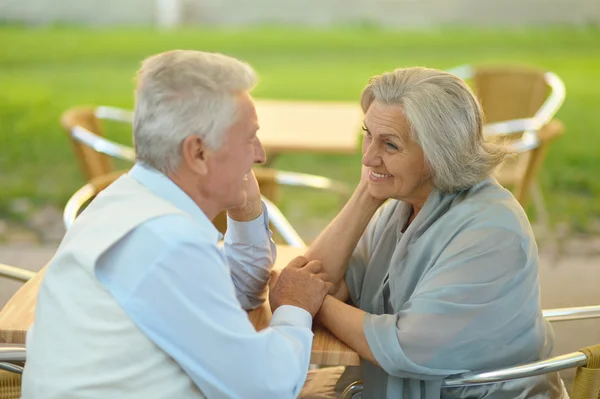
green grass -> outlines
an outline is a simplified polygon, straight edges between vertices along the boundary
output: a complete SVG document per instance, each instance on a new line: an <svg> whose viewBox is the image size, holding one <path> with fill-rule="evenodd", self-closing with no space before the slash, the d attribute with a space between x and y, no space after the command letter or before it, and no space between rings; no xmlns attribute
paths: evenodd
<svg viewBox="0 0 600 399"><path fill-rule="evenodd" d="M88 30L77 28L29 29L4 26L0 31L0 214L8 215L11 199L28 197L38 204L49 202L62 207L70 195L83 183L65 134L57 123L61 112L71 106L81 104L102 104L130 108L132 104L133 76L143 57L176 47L224 52L250 62L259 73L262 81L254 93L257 97L356 101L369 76L398 67L419 65L444 69L465 63L521 63L555 71L564 81L567 88L567 100L558 115L567 127L567 134L551 148L540 178L553 222L567 222L575 229L585 231L592 220L600 218L600 115L600 31L592 28L584 29L557 28L533 30L499 30L447 29L436 31L394 32L355 28L315 31L269 28L239 31L225 30L184 30L166 33L140 29ZM277 167L329 176L352 183L358 181L360 156L294 154L280 157L275 163ZM335 212L337 204L335 197L296 190L286 190L281 205L290 216L310 224L309 213L319 220L330 218ZM127 128L108 131L110 137L126 144L131 142Z"/></svg>

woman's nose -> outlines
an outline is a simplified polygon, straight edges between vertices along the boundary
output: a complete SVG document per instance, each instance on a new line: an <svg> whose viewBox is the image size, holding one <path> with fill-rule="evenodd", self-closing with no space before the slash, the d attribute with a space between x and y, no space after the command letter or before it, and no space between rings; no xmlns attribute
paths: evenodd
<svg viewBox="0 0 600 399"><path fill-rule="evenodd" d="M365 147L367 148L363 148L363 152L362 163L365 166L379 166L381 162L381 157L379 157L375 148L373 148L373 145L369 145Z"/></svg>

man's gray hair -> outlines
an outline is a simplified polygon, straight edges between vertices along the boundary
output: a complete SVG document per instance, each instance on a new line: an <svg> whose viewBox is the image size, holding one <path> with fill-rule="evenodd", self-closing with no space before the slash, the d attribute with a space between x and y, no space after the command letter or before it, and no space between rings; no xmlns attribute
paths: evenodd
<svg viewBox="0 0 600 399"><path fill-rule="evenodd" d="M374 100L387 105L401 105L411 128L411 139L421 146L432 174L433 185L443 192L455 192L468 188L490 176L495 167L501 163L506 154L505 149L499 145L484 141L482 130L483 124L483 114L480 104L467 84L455 75L443 71L427 68L416 67L399 69L372 77L361 94L361 107L365 114Z"/></svg>
<svg viewBox="0 0 600 399"><path fill-rule="evenodd" d="M250 91L256 83L255 71L247 64L234 58L220 54L188 50L174 50L155 55L144 60L138 73L133 126L133 133L136 156L138 160L167 174L176 169L181 162L181 147L183 140L192 135L201 137L209 148L216 149L221 145L225 130L235 121L237 109L236 93Z"/></svg>

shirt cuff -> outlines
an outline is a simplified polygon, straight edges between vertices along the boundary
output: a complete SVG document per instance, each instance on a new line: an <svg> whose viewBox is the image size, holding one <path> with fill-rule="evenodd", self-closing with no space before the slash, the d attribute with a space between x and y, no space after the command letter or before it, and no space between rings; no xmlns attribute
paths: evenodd
<svg viewBox="0 0 600 399"><path fill-rule="evenodd" d="M283 325L292 326L305 327L311 330L312 326L312 317L310 313L304 309L295 306L289 305L283 305L278 307L273 314L270 326L279 326Z"/></svg>
<svg viewBox="0 0 600 399"><path fill-rule="evenodd" d="M264 202L262 202L262 212L260 216L250 221L243 222L234 220L227 216L227 224L228 228L225 236L225 240L230 243L242 243L250 245L260 245L264 244L266 238L269 238L269 222L268 213Z"/></svg>

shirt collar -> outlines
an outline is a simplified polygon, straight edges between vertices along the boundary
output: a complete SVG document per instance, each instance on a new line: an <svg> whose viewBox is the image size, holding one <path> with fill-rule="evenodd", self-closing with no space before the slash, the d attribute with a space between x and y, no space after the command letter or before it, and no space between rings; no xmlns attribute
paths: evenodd
<svg viewBox="0 0 600 399"><path fill-rule="evenodd" d="M156 195L170 202L183 211L190 215L195 222L199 224L206 233L216 242L222 239L222 235L195 202L175 183L160 171L138 162L131 169L127 174L147 188Z"/></svg>

